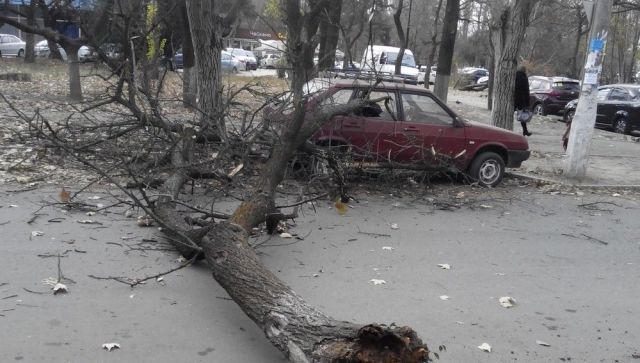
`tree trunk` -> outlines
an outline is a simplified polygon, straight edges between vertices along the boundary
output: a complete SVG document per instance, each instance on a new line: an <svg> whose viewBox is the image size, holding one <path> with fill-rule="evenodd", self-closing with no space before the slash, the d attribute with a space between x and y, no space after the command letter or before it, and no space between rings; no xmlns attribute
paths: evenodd
<svg viewBox="0 0 640 363"><path fill-rule="evenodd" d="M400 45L400 49L396 58L395 63L395 68L394 75L400 75L401 73L402 61L406 47L406 37L401 21L401 16L404 4L403 0L399 0L396 11L395 11L393 16L394 22Z"/></svg>
<svg viewBox="0 0 640 363"><path fill-rule="evenodd" d="M75 101L82 101L82 91L80 77L78 55L78 51L79 47L67 47L65 50L67 54L68 69L70 98Z"/></svg>
<svg viewBox="0 0 640 363"><path fill-rule="evenodd" d="M571 77L576 78L580 77L580 73L578 67L579 62L578 57L583 34L583 29L582 29L586 19L586 17L583 13L581 4L576 7L578 24L577 28L575 44L574 43L573 55L571 61Z"/></svg>
<svg viewBox="0 0 640 363"><path fill-rule="evenodd" d="M434 90L435 95L440 98L443 102L447 101L448 88L452 65L453 55L457 31L457 25L460 13L460 0L448 0L446 4L442 35L438 57L438 67Z"/></svg>
<svg viewBox="0 0 640 363"><path fill-rule="evenodd" d="M226 137L226 128L224 122L220 84L221 58L221 52L223 48L223 35L224 29L221 18L216 12L214 0L186 0L186 5L190 29L196 62L197 104L202 115L201 120L202 127L217 133L224 141Z"/></svg>
<svg viewBox="0 0 640 363"><path fill-rule="evenodd" d="M187 108L195 108L197 105L197 85L195 65L195 58L192 41L186 4L183 0L180 9L181 20L183 35L182 43L183 63L183 105Z"/></svg>
<svg viewBox="0 0 640 363"><path fill-rule="evenodd" d="M539 0L517 0L513 5L505 6L497 6L492 9L491 36L494 55L494 76L492 119L492 125L509 130L513 129L515 75L520 47L524 38L526 29L529 23L529 18L533 8Z"/></svg>
<svg viewBox="0 0 640 363"><path fill-rule="evenodd" d="M429 52L427 63L427 67L425 75L425 83L424 85L426 89L429 89L431 79L430 78L430 72L433 65L436 53L439 45L437 41L438 35L439 23L440 13L442 6L443 0L438 0L438 4L434 15L433 34L431 38L431 48Z"/></svg>
<svg viewBox="0 0 640 363"><path fill-rule="evenodd" d="M26 35L25 56L24 63L35 63L35 48L34 50L35 42L35 38L33 33L28 32ZM36 5L34 0L31 0L30 4L26 7L27 23L28 26L35 27L37 26L36 19Z"/></svg>

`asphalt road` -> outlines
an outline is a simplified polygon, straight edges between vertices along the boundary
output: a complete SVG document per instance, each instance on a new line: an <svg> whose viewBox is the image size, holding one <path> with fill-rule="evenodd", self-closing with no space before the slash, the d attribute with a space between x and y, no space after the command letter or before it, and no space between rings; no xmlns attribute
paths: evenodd
<svg viewBox="0 0 640 363"><path fill-rule="evenodd" d="M512 181L492 191L456 184L425 188L400 181L395 192L359 192L358 202L342 217L327 200L306 208L291 231L305 238L301 241L261 235L255 239L264 262L308 301L337 318L365 323L394 323L413 326L432 349L444 344L446 352L440 352L442 362L570 361L577 362L630 362L640 351L640 295L636 292L640 281L640 240L636 229L639 204L637 195L547 193ZM0 227L4 236L0 248L0 325L0 361L51 362L125 362L283 362L282 358L211 277L206 266L199 264L132 289L117 282L91 279L88 275L142 277L176 266L175 252L136 249L158 247L155 228L141 228L115 208L112 214L88 216L80 212L68 214L48 206L32 224L26 224L42 201L53 201L55 190L39 189L30 193L1 192ZM68 279L69 294L53 296L43 279L58 276L56 256L61 253L61 271ZM88 191L79 197L89 203L109 203L109 196L98 191ZM497 302L501 296L513 297L517 304L508 310ZM103 343L118 342L122 349L108 352L100 347ZM492 345L491 354L477 349L483 342ZM102 224L80 224L77 220L92 219ZM373 285L371 279L385 280L385 284ZM450 264L450 270L440 269L437 264ZM32 236L32 231L43 231L43 236ZM87 199L96 194L101 200Z"/></svg>

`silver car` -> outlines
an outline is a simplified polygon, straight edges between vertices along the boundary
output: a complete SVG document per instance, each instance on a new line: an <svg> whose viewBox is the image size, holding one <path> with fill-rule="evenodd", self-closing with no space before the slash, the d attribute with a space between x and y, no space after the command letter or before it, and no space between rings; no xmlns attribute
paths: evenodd
<svg viewBox="0 0 640 363"><path fill-rule="evenodd" d="M0 34L0 57L10 56L19 57L23 57L25 52L26 43L19 38L13 35L7 34Z"/></svg>

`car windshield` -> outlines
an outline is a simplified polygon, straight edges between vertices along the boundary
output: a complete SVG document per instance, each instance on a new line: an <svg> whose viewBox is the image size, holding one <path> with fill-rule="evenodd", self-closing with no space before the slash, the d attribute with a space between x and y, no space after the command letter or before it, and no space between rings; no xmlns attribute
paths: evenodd
<svg viewBox="0 0 640 363"><path fill-rule="evenodd" d="M553 89L567 91L579 91L579 83L575 82L554 82L552 86Z"/></svg>
<svg viewBox="0 0 640 363"><path fill-rule="evenodd" d="M402 65L404 66L415 67L416 65L413 55L406 53L405 52L402 61ZM396 59L398 55L398 53L387 52L387 57L386 64L395 64Z"/></svg>
<svg viewBox="0 0 640 363"><path fill-rule="evenodd" d="M631 95L631 99L634 101L640 101L640 87L631 87L633 88L628 88L628 92L629 91Z"/></svg>
<svg viewBox="0 0 640 363"><path fill-rule="evenodd" d="M313 79L305 84L303 87L303 91L305 95L311 95L324 90L328 89L331 85L331 81L327 79Z"/></svg>

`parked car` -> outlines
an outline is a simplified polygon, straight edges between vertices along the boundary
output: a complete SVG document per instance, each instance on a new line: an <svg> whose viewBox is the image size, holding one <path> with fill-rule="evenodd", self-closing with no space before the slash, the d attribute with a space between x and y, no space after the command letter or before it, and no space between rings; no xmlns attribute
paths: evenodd
<svg viewBox="0 0 640 363"><path fill-rule="evenodd" d="M184 67L183 58L183 54L182 49L178 49L175 54L170 58L166 56L163 56L161 60L161 64L171 71L178 71L176 70L181 69Z"/></svg>
<svg viewBox="0 0 640 363"><path fill-rule="evenodd" d="M540 115L557 114L563 111L566 104L570 101L579 97L580 85L580 81L578 80L562 77L529 76L530 100L530 106L534 114Z"/></svg>
<svg viewBox="0 0 640 363"><path fill-rule="evenodd" d="M332 105L345 104L352 100L383 100L375 102L371 101L348 114L336 116L312 136L309 140L318 145L336 147L351 156L354 162L374 167L387 167L429 170L454 170L468 174L481 185L495 186L502 180L506 167L518 167L530 157L526 137L510 131L467 120L457 115L433 94L422 87L396 83L380 82L374 86L368 81L356 80L314 79L304 87L308 94L307 115L312 115L315 110L321 108L325 111ZM266 111L265 117L275 120L287 117L288 111L276 110L275 106Z"/></svg>
<svg viewBox="0 0 640 363"><path fill-rule="evenodd" d="M97 57L93 49L88 46L82 46L78 49L78 60L82 62L94 61ZM36 56L45 58L50 56L50 51L47 40L43 40L36 43L34 47L34 51ZM68 60L67 53L61 45L57 44L58 50L64 62Z"/></svg>
<svg viewBox="0 0 640 363"><path fill-rule="evenodd" d="M245 70L257 70L258 64L255 55L250 51L239 48L227 48L226 50L233 56L235 56L239 61L245 65Z"/></svg>
<svg viewBox="0 0 640 363"><path fill-rule="evenodd" d="M488 80L489 72L487 69L476 67L466 67L458 70L458 79L453 87L462 90L482 90L488 87ZM480 80L484 80L481 83Z"/></svg>
<svg viewBox="0 0 640 363"><path fill-rule="evenodd" d="M245 68L244 64L234 57L229 53L225 51L222 51L221 58L222 72L238 73L239 70L244 70Z"/></svg>
<svg viewBox="0 0 640 363"><path fill-rule="evenodd" d="M596 121L595 126L599 128L610 129L618 133L625 134L629 134L635 131L640 131L640 85L636 84L613 84L599 87L597 97L598 101L596 115ZM578 102L578 98L567 103L564 109L563 118L564 122L570 122L574 117Z"/></svg>
<svg viewBox="0 0 640 363"><path fill-rule="evenodd" d="M395 63L399 53L400 48L388 46L376 45L365 47L361 62L361 69L366 72L377 72L386 80L394 80L399 76L395 76ZM419 71L416 67L415 59L411 50L405 49L401 63L401 73L399 77L408 83L417 84Z"/></svg>
<svg viewBox="0 0 640 363"><path fill-rule="evenodd" d="M0 57L12 56L17 57L23 57L25 52L26 43L19 38L13 35L7 34L0 34Z"/></svg>
<svg viewBox="0 0 640 363"><path fill-rule="evenodd" d="M422 65L418 68L419 70L417 81L418 84L424 84L426 77L427 67L423 65ZM437 66L431 66L429 72L429 82L430 84L434 84L436 75L437 75Z"/></svg>
<svg viewBox="0 0 640 363"><path fill-rule="evenodd" d="M266 68L275 68L280 60L281 56L277 54L269 54L265 55L261 60L261 67Z"/></svg>

